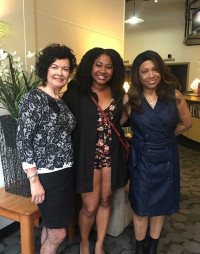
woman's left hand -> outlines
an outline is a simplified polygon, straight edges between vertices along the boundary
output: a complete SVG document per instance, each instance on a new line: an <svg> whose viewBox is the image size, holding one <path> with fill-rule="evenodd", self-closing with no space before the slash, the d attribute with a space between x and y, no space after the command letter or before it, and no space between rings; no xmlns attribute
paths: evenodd
<svg viewBox="0 0 200 254"><path fill-rule="evenodd" d="M192 127L192 123L191 116L189 109L185 100L184 97L180 91L176 90L175 91L177 105L178 113L180 124L178 124L175 130L175 135L178 135L182 133Z"/></svg>
<svg viewBox="0 0 200 254"><path fill-rule="evenodd" d="M31 202L36 203L34 204L39 204L43 202L45 198L45 191L42 185L39 180L39 177L37 176L34 178L30 179L30 184L32 199L31 197Z"/></svg>

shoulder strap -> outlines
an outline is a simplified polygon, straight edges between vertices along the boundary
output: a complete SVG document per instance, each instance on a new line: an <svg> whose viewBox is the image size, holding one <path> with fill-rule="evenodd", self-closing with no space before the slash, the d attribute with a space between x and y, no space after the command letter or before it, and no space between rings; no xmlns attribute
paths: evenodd
<svg viewBox="0 0 200 254"><path fill-rule="evenodd" d="M107 121L111 126L117 135L120 141L126 150L127 152L127 148L125 143L122 139L119 132L118 131L112 122L111 123L108 117L107 117L105 113L95 99L91 94L91 98L93 101L97 106Z"/></svg>

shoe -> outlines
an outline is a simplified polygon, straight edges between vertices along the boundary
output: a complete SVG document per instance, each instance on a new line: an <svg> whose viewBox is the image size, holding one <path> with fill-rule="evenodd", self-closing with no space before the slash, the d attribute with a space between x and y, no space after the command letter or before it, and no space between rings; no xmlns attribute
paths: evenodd
<svg viewBox="0 0 200 254"><path fill-rule="evenodd" d="M154 239L151 237L149 237L149 241L148 246L147 254L157 254L157 248L159 240L160 239Z"/></svg>
<svg viewBox="0 0 200 254"><path fill-rule="evenodd" d="M146 253L145 250L145 239L144 239L140 241L136 240L136 243L135 254L145 254Z"/></svg>

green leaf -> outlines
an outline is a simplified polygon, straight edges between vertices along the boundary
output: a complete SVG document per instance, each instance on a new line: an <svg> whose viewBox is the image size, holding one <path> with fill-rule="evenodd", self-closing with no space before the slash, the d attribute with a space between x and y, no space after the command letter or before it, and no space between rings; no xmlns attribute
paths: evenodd
<svg viewBox="0 0 200 254"><path fill-rule="evenodd" d="M7 66L4 68L9 70L9 75L0 76L0 103L4 106L0 108L4 108L9 111L10 115L17 120L18 116L18 107L19 103L24 95L29 91L39 86L40 84L40 80L35 71L31 72L30 73L25 70L21 72L13 67L13 57L9 52L7 57L8 58L4 60L0 60L4 61L4 65L0 62L0 67L5 66L5 64L6 60L7 60Z"/></svg>

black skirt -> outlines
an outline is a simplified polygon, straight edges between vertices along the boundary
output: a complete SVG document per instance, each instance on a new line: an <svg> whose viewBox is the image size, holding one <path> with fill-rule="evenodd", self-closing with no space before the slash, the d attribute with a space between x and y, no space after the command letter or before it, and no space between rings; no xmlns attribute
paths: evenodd
<svg viewBox="0 0 200 254"><path fill-rule="evenodd" d="M74 192L73 188L74 178L74 173L73 168L65 168L65 169L50 173L44 174L39 174L39 178L41 183L45 190L45 199L42 203L38 205L41 215L42 219L42 223L45 227L53 229L57 229L65 227L69 224L71 220L74 213Z"/></svg>

